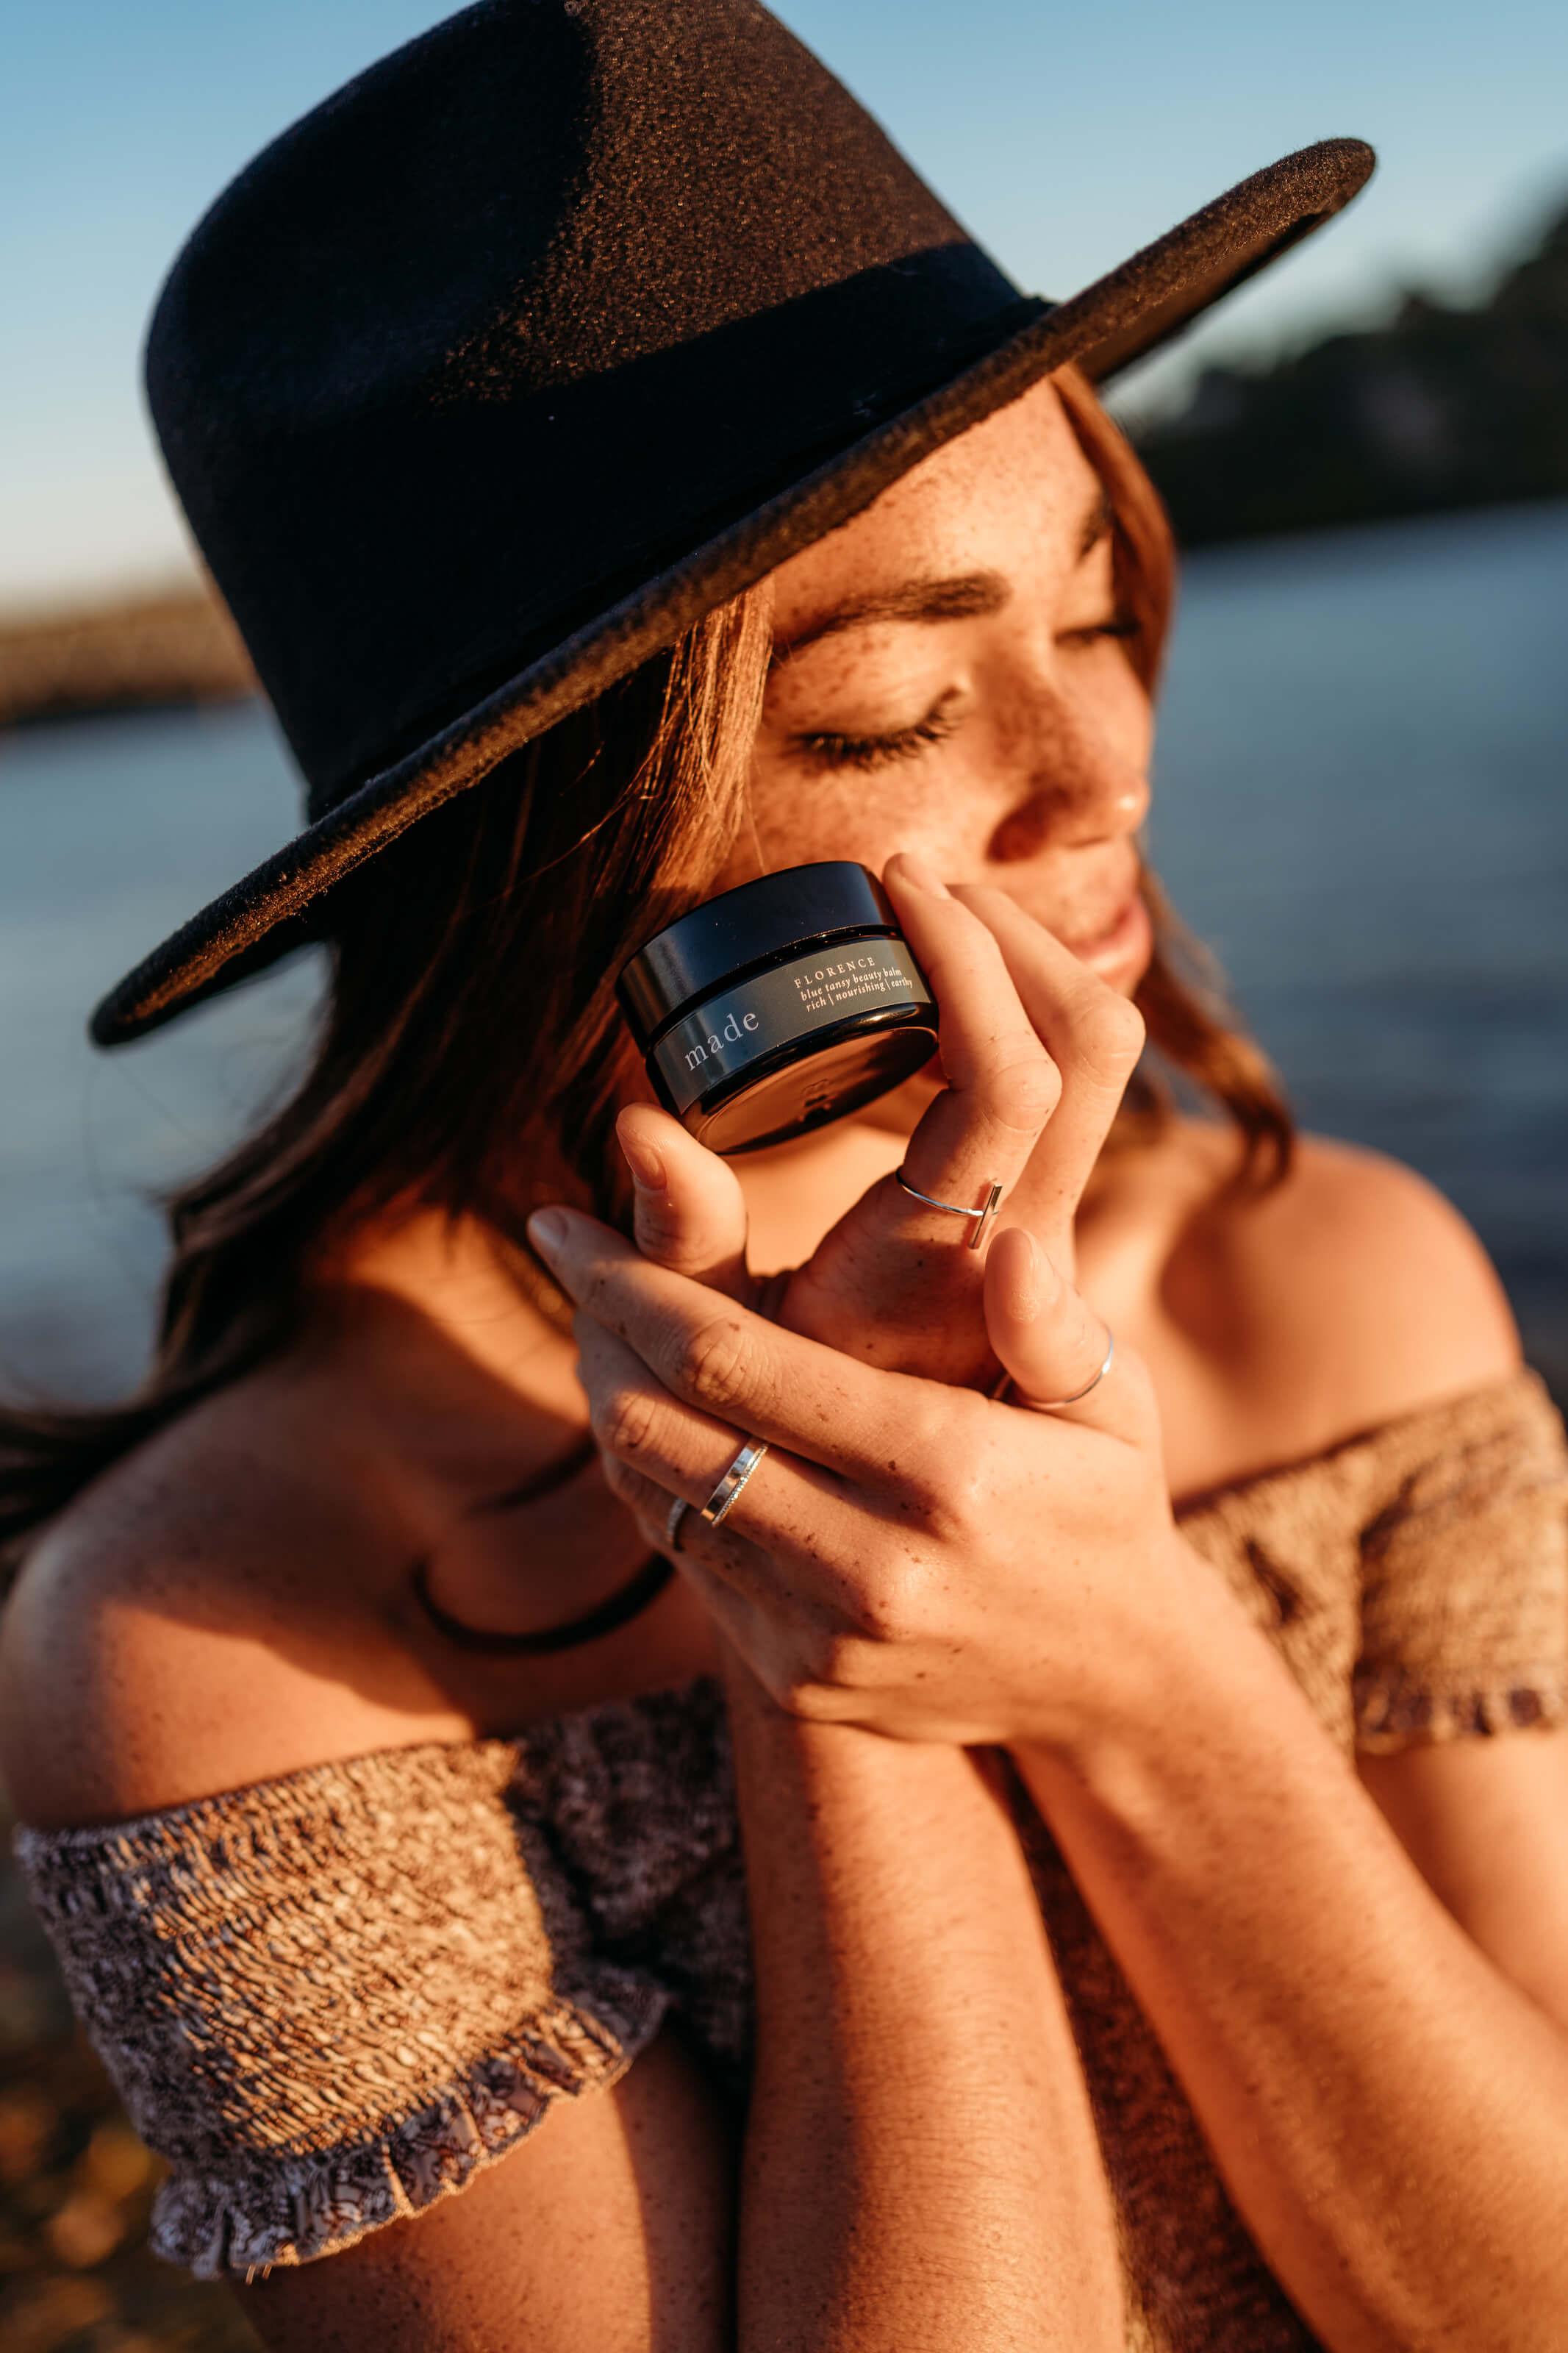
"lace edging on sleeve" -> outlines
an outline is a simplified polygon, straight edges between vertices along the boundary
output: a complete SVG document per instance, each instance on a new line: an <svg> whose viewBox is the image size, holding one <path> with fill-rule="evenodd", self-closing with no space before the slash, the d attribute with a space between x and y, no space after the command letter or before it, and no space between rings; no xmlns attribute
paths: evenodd
<svg viewBox="0 0 1568 2353"><path fill-rule="evenodd" d="M158 2253L204 2276L242 2276L327 2255L460 2188L536 2127L554 2100L612 2085L658 2031L669 1995L651 1976L598 1951L577 1895L509 1794L519 1757L510 1743L384 1752L108 1828L18 1835L16 1852L82 2018L143 2138L172 2164L155 2201L153 2242Z"/></svg>

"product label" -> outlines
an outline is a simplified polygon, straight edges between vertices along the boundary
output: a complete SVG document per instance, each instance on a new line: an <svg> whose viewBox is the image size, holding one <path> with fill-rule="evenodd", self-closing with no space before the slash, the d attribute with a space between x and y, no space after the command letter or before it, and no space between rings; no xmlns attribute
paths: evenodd
<svg viewBox="0 0 1568 2353"><path fill-rule="evenodd" d="M861 1011L908 1006L931 1009L934 1003L908 948L896 941L870 940L809 954L718 994L676 1025L658 1044L650 1058L666 1082L677 1110L682 1112L711 1088L742 1071L749 1060L812 1036L815 1031Z"/></svg>

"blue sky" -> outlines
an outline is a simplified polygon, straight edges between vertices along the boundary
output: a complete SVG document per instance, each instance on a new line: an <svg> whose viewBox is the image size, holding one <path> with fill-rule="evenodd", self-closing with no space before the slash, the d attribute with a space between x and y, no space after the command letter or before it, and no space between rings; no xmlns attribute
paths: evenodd
<svg viewBox="0 0 1568 2353"><path fill-rule="evenodd" d="M1320 0L1311 10L1257 0L1126 0L1089 8L986 0L786 0L778 12L856 90L973 231L1029 289L1062 296L1262 162L1321 136L1353 132L1380 147L1384 168L1352 215L1215 316L1159 374L1129 385L1130 402L1169 398L1196 363L1300 337L1333 320L1375 316L1402 284L1471 291L1568 196L1568 12L1560 0L1497 0L1461 10L1435 0ZM0 609L53 603L180 569L184 545L142 414L137 370L142 330L167 262L206 203L263 142L359 68L448 12L404 0L9 0L0 101Z"/></svg>

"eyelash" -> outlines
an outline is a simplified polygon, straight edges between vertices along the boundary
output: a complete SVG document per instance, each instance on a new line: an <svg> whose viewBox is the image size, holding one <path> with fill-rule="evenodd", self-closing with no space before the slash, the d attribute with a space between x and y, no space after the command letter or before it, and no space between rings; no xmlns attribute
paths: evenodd
<svg viewBox="0 0 1568 2353"><path fill-rule="evenodd" d="M955 716L946 714L940 701L922 720L910 727L885 733L856 736L829 733L806 733L795 738L796 747L811 765L826 769L852 769L865 772L886 765L919 757L930 745L947 739L960 723ZM1084 645L1101 638L1128 639L1140 634L1142 625L1135 617L1123 609L1107 622L1061 633L1063 641Z"/></svg>
<svg viewBox="0 0 1568 2353"><path fill-rule="evenodd" d="M929 745L941 742L955 730L957 719L945 714L940 702L921 723L886 734L854 736L826 733L806 734L795 738L797 746L812 765L824 768L849 768L867 771L889 763L918 757Z"/></svg>
<svg viewBox="0 0 1568 2353"><path fill-rule="evenodd" d="M1062 633L1062 639L1068 642L1087 643L1101 638L1126 640L1141 635L1142 623L1134 614L1123 608L1119 610L1109 621Z"/></svg>

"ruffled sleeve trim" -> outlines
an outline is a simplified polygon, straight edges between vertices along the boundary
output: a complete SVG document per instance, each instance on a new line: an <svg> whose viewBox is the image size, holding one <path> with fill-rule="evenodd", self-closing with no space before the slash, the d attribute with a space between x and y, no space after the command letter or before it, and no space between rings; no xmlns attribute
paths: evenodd
<svg viewBox="0 0 1568 2353"><path fill-rule="evenodd" d="M455 2190L534 2131L554 2101L613 2085L656 2034L673 1996L660 1974L607 1946L547 1835L524 1743L396 1750L332 1764L123 1823L16 1837L16 1857L59 1957L72 2000L143 2138L172 2162L154 2205L154 2248L201 2276L244 2276L325 2256Z"/></svg>
<svg viewBox="0 0 1568 2353"><path fill-rule="evenodd" d="M1559 1662L1550 1662L1521 1668L1490 1680L1436 1686L1407 1672L1357 1672L1353 1685L1357 1746L1370 1753L1391 1753L1417 1743L1439 1743L1471 1737L1485 1737L1521 1729L1558 1727L1568 1722L1568 1682Z"/></svg>
<svg viewBox="0 0 1568 2353"><path fill-rule="evenodd" d="M150 2241L157 2253L203 2277L256 2277L342 2251L377 2229L454 2193L532 2134L556 2100L613 2086L654 2037L668 2003L665 1992L608 1967L576 1989L576 2000L535 2015L513 2041L473 2062L418 2110L385 2132L308 2156L288 2155L218 2172L185 2167L161 2186L155 2200Z"/></svg>
<svg viewBox="0 0 1568 2353"><path fill-rule="evenodd" d="M1559 1725L1568 1719L1568 1453L1561 1419L1538 1376L1525 1372L1384 1431L1370 1450L1376 1478L1360 1531L1361 1641L1352 1683L1357 1744L1371 1752Z"/></svg>

